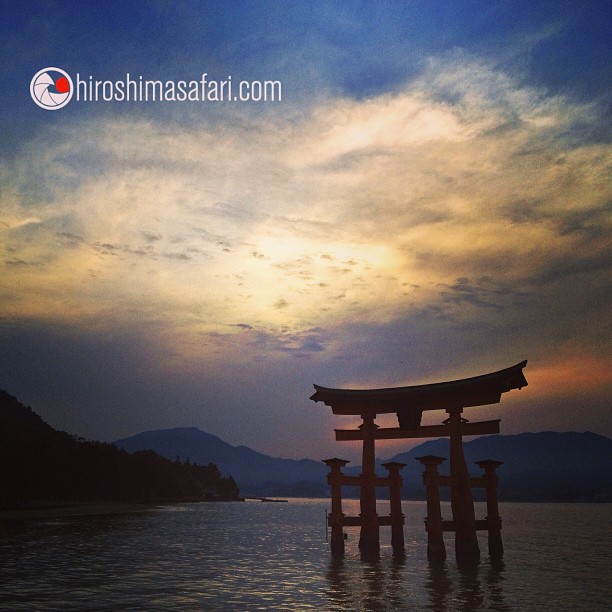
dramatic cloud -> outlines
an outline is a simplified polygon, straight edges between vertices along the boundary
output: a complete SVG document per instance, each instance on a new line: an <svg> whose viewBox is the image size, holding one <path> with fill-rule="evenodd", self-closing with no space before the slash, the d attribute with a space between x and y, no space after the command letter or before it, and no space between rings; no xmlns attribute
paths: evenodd
<svg viewBox="0 0 612 612"><path fill-rule="evenodd" d="M50 127L29 142L2 175L0 292L4 319L74 325L101 334L122 329L139 329L150 343L160 348L152 368L169 376L193 375L220 381L233 376L252 386L251 401L264 406L271 382L285 375L282 402L292 396L286 385L302 376L305 394L311 382L333 385L393 385L481 373L528 357L534 360L534 398L562 384L567 391L585 389L585 371L575 376L569 346L597 365L590 387L608 385L602 329L609 292L610 152L598 136L602 110L595 106L527 86L487 61L458 52L430 59L421 74L391 92L360 99L339 97L322 100L302 113L227 115L202 125L105 117L67 126L60 135Z"/></svg>

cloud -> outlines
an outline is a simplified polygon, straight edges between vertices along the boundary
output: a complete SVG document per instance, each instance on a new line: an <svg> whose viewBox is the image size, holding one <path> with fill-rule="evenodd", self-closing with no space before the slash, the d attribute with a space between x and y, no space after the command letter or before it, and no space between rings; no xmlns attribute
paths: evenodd
<svg viewBox="0 0 612 612"><path fill-rule="evenodd" d="M602 117L598 107L530 88L483 59L456 53L430 59L422 73L395 91L357 100L344 97L327 98L299 114L215 117L198 127L148 119L125 120L108 115L92 121L63 125L61 140L53 127L40 132L2 172L0 289L4 296L4 317L28 321L65 322L94 329L138 324L161 347L161 370L196 373L205 362L207 376L227 376L225 364L283 363L297 356L328 384L407 384L439 374L468 375L530 356L545 362L560 348L579 343L585 352L598 352L610 328L603 329L609 261L609 149L596 135Z"/></svg>

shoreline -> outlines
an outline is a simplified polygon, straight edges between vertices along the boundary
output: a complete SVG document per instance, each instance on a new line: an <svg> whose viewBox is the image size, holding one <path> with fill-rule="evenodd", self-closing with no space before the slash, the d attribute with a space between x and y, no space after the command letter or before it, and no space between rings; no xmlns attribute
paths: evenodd
<svg viewBox="0 0 612 612"><path fill-rule="evenodd" d="M19 521L40 519L106 515L115 514L123 514L147 511L161 507L162 503L144 502L100 502L96 503L78 503L37 506L30 506L20 509L0 510L0 521Z"/></svg>
<svg viewBox="0 0 612 612"><path fill-rule="evenodd" d="M244 501L244 498L224 500L188 499L163 499L147 501L133 501L85 502L47 503L43 502L30 504L21 508L5 509L0 509L0 523L4 521L16 521L86 516L93 516L142 512L158 509L166 505L194 503L217 503L221 501Z"/></svg>

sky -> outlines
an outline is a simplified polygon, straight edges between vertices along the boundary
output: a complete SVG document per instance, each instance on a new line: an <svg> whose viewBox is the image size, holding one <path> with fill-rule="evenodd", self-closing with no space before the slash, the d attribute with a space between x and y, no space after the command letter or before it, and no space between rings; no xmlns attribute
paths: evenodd
<svg viewBox="0 0 612 612"><path fill-rule="evenodd" d="M0 144L0 387L27 403L52 426L86 438L110 441L147 430L192 426L270 455L294 458L359 457L359 443L335 443L333 429L358 426L359 418L333 416L329 407L309 401L314 383L328 387L377 388L436 382L488 373L527 359L527 387L504 395L501 404L465 410L470 421L501 417L502 433L576 430L612 436L610 345L610 50L612 11L609 2L546 0L358 2L163 2L159 1L51 2L2 1ZM115 82L127 78L186 80L279 81L283 87L280 101L72 101L53 112L38 107L29 95L32 76L45 67L59 67L75 78ZM420 440L379 442L378 455L387 458ZM441 423L444 411L427 413L424 423ZM379 424L396 427L393 417L383 417Z"/></svg>

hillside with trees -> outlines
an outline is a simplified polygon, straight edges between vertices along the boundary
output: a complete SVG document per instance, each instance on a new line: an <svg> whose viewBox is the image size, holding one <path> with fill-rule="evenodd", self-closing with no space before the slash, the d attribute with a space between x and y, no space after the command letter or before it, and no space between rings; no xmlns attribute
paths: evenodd
<svg viewBox="0 0 612 612"><path fill-rule="evenodd" d="M464 451L470 472L474 477L482 473L474 462L483 459L494 459L504 462L498 471L499 483L498 492L500 501L565 502L608 502L612 500L612 439L590 432L538 432L507 435L484 436L464 442ZM222 470L233 475L245 495L300 497L328 497L330 492L326 480L327 469L321 461L285 459L264 455L244 446L232 446L215 436L192 427L142 432L129 438L115 441L116 445L132 452L151 448L166 458L187 455L203 464L212 462ZM431 454L447 458L439 473L449 473L449 439L426 440L413 449L388 458L382 457L376 461L378 475L387 474L382 464L389 461L405 463L401 473L404 482L402 499L425 500L425 491L422 478L423 466L416 460L419 456ZM343 497L359 497L359 487L343 487ZM342 470L348 475L359 475L362 469L357 462ZM483 489L474 489L475 499L484 500ZM450 493L448 487L441 487L441 497L448 500ZM389 489L381 488L379 496L387 495ZM342 458L343 446L338 444L338 453Z"/></svg>
<svg viewBox="0 0 612 612"><path fill-rule="evenodd" d="M0 391L0 509L17 508L39 502L60 503L106 502L126 501L153 502L167 500L234 500L239 498L239 490L232 476L222 476L215 464L197 465L189 461L169 460L149 450L130 453L111 444L84 440L54 429L39 416L5 391Z"/></svg>

